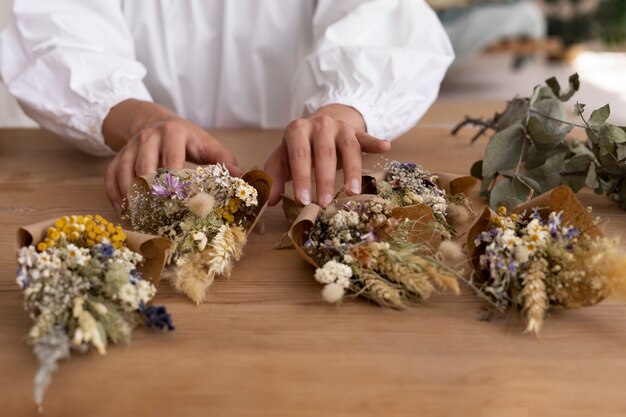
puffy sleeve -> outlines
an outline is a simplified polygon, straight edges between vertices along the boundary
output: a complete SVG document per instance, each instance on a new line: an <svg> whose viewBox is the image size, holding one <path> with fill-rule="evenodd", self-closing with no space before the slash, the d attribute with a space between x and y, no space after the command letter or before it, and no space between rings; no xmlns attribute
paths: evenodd
<svg viewBox="0 0 626 417"><path fill-rule="evenodd" d="M353 107L363 115L369 134L386 139L393 139L411 128L421 117L436 98L440 84L454 56L450 41L432 9L422 0L318 0L313 19L314 50L304 60L297 70L294 81L294 114L306 115L327 104L343 104Z"/></svg>
<svg viewBox="0 0 626 417"><path fill-rule="evenodd" d="M122 13L120 0L14 0L12 18L0 36L0 75L10 92L17 98L25 112L43 127L65 138L71 139L76 146L89 153L96 155L106 155L114 153L104 142L102 131L103 120L114 105L128 98L152 100L142 80L147 71L135 58L133 40Z"/></svg>

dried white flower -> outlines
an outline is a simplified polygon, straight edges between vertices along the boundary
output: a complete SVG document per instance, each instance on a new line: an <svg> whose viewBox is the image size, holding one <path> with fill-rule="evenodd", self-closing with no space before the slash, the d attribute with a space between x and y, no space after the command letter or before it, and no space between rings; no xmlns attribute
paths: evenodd
<svg viewBox="0 0 626 417"><path fill-rule="evenodd" d="M442 255L444 259L451 260L458 260L463 258L464 256L463 250L459 244L453 241L449 240L443 240L438 248L438 252Z"/></svg>
<svg viewBox="0 0 626 417"><path fill-rule="evenodd" d="M342 285L335 283L330 283L325 285L322 291L322 296L325 301L329 303L336 303L342 300L345 293L345 289Z"/></svg>
<svg viewBox="0 0 626 417"><path fill-rule="evenodd" d="M326 284L335 283L340 285L345 288L349 287L349 281L352 276L352 268L346 265L333 260L325 263L323 267L316 270L315 275L315 279L322 284Z"/></svg>
<svg viewBox="0 0 626 417"><path fill-rule="evenodd" d="M131 283L127 283L122 285L119 289L118 296L121 301L129 305L134 309L138 308L139 304L137 289Z"/></svg>
<svg viewBox="0 0 626 417"><path fill-rule="evenodd" d="M208 239L208 238L204 232L197 232L192 235L194 241L198 242L197 246L199 251L204 251L207 245Z"/></svg>
<svg viewBox="0 0 626 417"><path fill-rule="evenodd" d="M200 192L186 201L186 204L190 211L200 218L204 218L208 217L211 213L215 206L215 198L210 194L204 192Z"/></svg>

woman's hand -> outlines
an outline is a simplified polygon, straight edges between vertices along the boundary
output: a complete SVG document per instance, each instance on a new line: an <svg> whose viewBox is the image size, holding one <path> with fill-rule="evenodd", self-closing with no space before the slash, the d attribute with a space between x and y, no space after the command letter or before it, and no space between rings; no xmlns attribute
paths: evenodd
<svg viewBox="0 0 626 417"><path fill-rule="evenodd" d="M136 100L126 100L113 107L103 123L103 132L107 145L119 152L109 165L105 175L105 189L111 203L120 213L122 200L125 196L134 177L154 172L160 166L174 169L181 169L186 161L202 164L224 162L232 175L242 175L237 167L235 158L224 146L200 127L157 104Z"/></svg>
<svg viewBox="0 0 626 417"><path fill-rule="evenodd" d="M375 153L383 153L391 149L389 141L381 140L366 133L364 120L358 111L348 106L333 104L321 108L308 118L293 120L285 130L282 142L269 158L265 165L265 170L273 177L274 182L270 195L269 204L274 205L280 200L280 196L284 191L286 181L293 179L294 195L297 201L304 205L311 203L311 172L314 167L318 204L324 207L331 202L335 191L335 181L338 159L340 158L344 173L344 185L351 194L359 194L361 189L361 174L362 152Z"/></svg>

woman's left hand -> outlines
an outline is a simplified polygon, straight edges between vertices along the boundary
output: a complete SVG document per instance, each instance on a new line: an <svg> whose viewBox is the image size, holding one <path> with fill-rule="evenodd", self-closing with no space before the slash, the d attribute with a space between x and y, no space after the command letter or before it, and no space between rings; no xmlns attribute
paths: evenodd
<svg viewBox="0 0 626 417"><path fill-rule="evenodd" d="M311 201L311 181L313 167L315 171L315 179L318 205L325 207L331 202L335 191L335 182L338 160L340 158L344 173L344 187L352 194L359 194L361 189L361 179L362 153L383 153L389 150L391 146L389 141L379 139L366 133L364 120L358 111L348 106L333 104L321 108L309 117L292 121L284 131L283 140L265 164L265 170L272 176L274 181L270 195L269 204L273 205L279 202L287 181L293 179L294 195L299 204L308 205Z"/></svg>

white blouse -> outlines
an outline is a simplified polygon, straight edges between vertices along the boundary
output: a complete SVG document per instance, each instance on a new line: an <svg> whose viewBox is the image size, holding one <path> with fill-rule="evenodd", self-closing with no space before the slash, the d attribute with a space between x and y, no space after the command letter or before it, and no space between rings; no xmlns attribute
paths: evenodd
<svg viewBox="0 0 626 417"><path fill-rule="evenodd" d="M113 153L104 143L101 126L111 107L126 99L154 100L203 127L283 127L292 119L304 116L327 104L336 103L352 106L362 114L370 134L391 140L413 126L436 98L441 80L454 57L451 45L435 14L423 0L26 0L14 0L12 18L0 36L0 75L9 90L19 101L25 112L45 128L71 140L84 151L101 156Z"/></svg>

